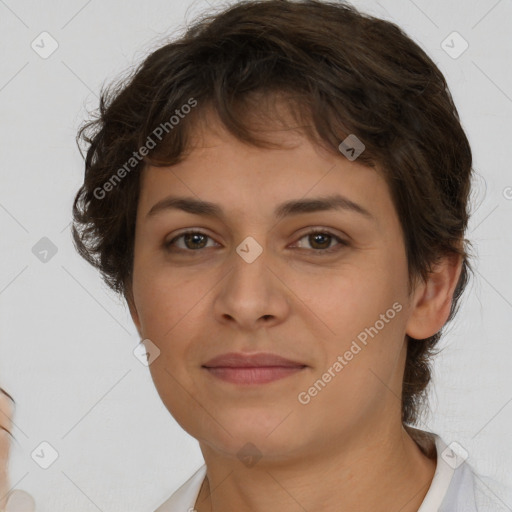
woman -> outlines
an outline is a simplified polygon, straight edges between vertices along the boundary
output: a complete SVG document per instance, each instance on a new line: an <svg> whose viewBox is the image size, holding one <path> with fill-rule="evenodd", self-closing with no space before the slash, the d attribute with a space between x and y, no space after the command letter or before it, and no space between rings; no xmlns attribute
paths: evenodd
<svg viewBox="0 0 512 512"><path fill-rule="evenodd" d="M184 429L198 440L206 462L191 479L159 507L159 511L365 510L406 512L504 510L498 501L481 508L482 497L464 454L420 427L421 402L430 379L430 361L444 325L452 318L470 272L465 238L472 154L443 77L431 59L395 25L368 17L338 2L246 1L193 26L181 40L164 46L149 56L129 81L102 97L99 119L90 124L85 179L74 204L74 238L80 254L99 269L108 284L123 295L146 350L150 371L164 405ZM4 491L9 487L4 470Z"/></svg>
<svg viewBox="0 0 512 512"><path fill-rule="evenodd" d="M419 428L421 406L430 377L430 361L444 325L453 317L470 272L465 236L472 161L471 150L442 73L424 51L392 23L360 14L355 8L336 2L271 0L240 2L193 25L180 40L167 44L149 55L128 81L103 94L98 118L83 127L80 134L87 144L85 179L74 203L74 239L78 252L101 272L107 284L125 298L147 354L151 374L162 401L179 424L199 442L206 464L157 511L361 510L415 512L462 510L472 512L489 497L492 511L504 509L477 487L462 446L447 446L438 436Z"/></svg>

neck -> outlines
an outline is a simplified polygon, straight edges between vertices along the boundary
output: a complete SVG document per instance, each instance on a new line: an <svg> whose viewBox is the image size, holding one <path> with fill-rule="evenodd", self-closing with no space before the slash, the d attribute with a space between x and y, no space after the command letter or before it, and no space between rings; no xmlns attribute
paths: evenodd
<svg viewBox="0 0 512 512"><path fill-rule="evenodd" d="M252 467L246 467L235 458L229 459L205 445L201 445L207 468L207 474L195 505L197 512L215 512L235 509L240 512L261 512L278 509L282 512L296 512L300 510L321 510L327 512L350 510L381 512L396 510L403 512L417 512L430 486L436 467L435 459L426 456L401 424L378 434L361 431L344 439L333 440L321 450L315 449L306 457L302 456L292 461L263 463L264 458Z"/></svg>

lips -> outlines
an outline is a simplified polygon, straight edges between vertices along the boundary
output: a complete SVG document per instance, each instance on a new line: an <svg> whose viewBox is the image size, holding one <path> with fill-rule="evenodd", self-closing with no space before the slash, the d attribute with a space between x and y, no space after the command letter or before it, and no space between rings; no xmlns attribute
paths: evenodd
<svg viewBox="0 0 512 512"><path fill-rule="evenodd" d="M226 353L213 358L207 362L202 366L209 368L216 368L220 367L233 368L248 368L271 367L298 368L305 367L306 365L302 363L284 358L275 354L269 353L248 354L238 353Z"/></svg>
<svg viewBox="0 0 512 512"><path fill-rule="evenodd" d="M211 376L231 384L247 386L252 386L264 384L280 380L300 372L307 366L299 362L284 358L275 354L267 353L252 354L234 353L226 353L211 359L206 363L203 366Z"/></svg>

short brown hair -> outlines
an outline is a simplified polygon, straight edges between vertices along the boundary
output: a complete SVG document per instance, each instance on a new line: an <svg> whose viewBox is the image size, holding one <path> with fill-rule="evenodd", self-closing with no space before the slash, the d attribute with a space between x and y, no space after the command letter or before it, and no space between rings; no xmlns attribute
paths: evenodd
<svg viewBox="0 0 512 512"><path fill-rule="evenodd" d="M444 76L425 52L395 24L359 12L353 6L338 2L307 0L253 0L238 2L219 13L208 14L191 25L181 37L157 49L117 85L102 89L98 116L82 125L76 139L87 143L84 183L76 195L73 207L73 237L77 252L98 269L108 286L128 299L131 293L135 223L141 172L145 164L172 165L185 157L192 130L208 110L214 112L229 131L241 141L261 147L276 147L270 140L257 136L253 119L264 114L256 100L283 97L300 129L313 141L340 156L338 146L350 133L355 135L366 145L357 162L382 169L403 229L408 263L410 287L415 278L425 278L439 258L450 253L462 256L462 271L455 291L449 321L454 317L471 268L468 261L468 241L464 239L469 215L467 208L472 168L472 153ZM420 341L409 338L402 394L402 422L415 422L431 377L430 362L442 332ZM159 125L165 133L157 145L141 158L139 153ZM195 101L195 108L184 109L176 126L170 119ZM131 160L137 152L140 161ZM134 172L125 166L130 161Z"/></svg>

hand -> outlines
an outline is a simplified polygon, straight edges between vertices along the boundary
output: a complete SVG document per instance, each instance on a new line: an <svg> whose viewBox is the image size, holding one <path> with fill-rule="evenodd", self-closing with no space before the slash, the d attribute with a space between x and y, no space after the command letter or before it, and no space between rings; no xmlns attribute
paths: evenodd
<svg viewBox="0 0 512 512"><path fill-rule="evenodd" d="M12 398L0 387L0 511L6 510L7 496L10 486L8 472L8 463L10 447L12 421L14 402Z"/></svg>
<svg viewBox="0 0 512 512"><path fill-rule="evenodd" d="M11 439L12 421L14 406L14 401L10 395L0 387L0 512L13 512L22 511L26 512L35 510L35 503L31 495L21 490L16 489L9 492L10 488L10 482L8 474L8 465Z"/></svg>

